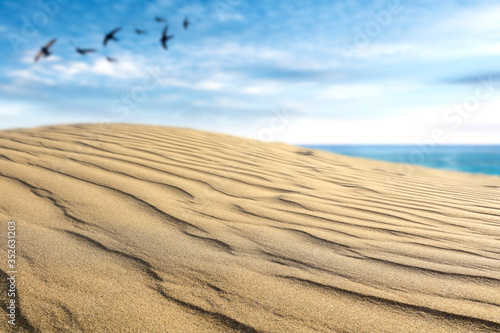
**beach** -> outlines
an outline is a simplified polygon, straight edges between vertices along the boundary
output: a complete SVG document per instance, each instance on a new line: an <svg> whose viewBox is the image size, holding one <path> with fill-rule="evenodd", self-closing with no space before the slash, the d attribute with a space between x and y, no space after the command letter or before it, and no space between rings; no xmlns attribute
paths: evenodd
<svg viewBox="0 0 500 333"><path fill-rule="evenodd" d="M0 214L3 258L7 261L8 222L16 222L16 326L11 325L5 312L0 331L37 332L500 332L500 177L467 174L351 157L279 143L270 143L203 131L170 127L117 124L85 124L0 131ZM1 270L3 290L8 289L8 268ZM2 292L4 313L10 297Z"/></svg>

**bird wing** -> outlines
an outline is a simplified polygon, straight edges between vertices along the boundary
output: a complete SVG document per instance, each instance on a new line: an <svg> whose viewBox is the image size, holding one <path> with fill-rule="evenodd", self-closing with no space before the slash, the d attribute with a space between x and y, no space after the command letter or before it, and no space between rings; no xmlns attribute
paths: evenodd
<svg viewBox="0 0 500 333"><path fill-rule="evenodd" d="M120 30L121 30L121 27L119 27L115 29L108 34L113 35L116 33Z"/></svg>
<svg viewBox="0 0 500 333"><path fill-rule="evenodd" d="M41 49L36 56L34 60L34 62L37 62L43 54L43 52Z"/></svg>
<svg viewBox="0 0 500 333"><path fill-rule="evenodd" d="M164 49L167 49L167 47L166 43L168 39L167 34L168 29L168 25L166 26L165 27L163 31L162 36L160 40L162 45Z"/></svg>
<svg viewBox="0 0 500 333"><path fill-rule="evenodd" d="M96 52L96 49L84 49L81 51L86 52Z"/></svg>
<svg viewBox="0 0 500 333"><path fill-rule="evenodd" d="M55 38L53 39L49 42L46 44L45 48L49 49L56 41L57 39Z"/></svg>
<svg viewBox="0 0 500 333"><path fill-rule="evenodd" d="M114 34L118 32L120 29L121 31L121 27L119 27L106 34L103 42L103 45L106 46L106 45L109 40L109 39L114 38Z"/></svg>

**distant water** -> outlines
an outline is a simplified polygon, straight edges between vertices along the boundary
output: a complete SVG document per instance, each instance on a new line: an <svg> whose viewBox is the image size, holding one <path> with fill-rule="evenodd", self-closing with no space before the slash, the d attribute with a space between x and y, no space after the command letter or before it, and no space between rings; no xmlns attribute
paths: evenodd
<svg viewBox="0 0 500 333"><path fill-rule="evenodd" d="M458 171L479 174L500 175L500 146L487 146L483 145L479 146L448 146L422 147L410 145L305 145L302 147L306 147L351 156L360 157L392 162L419 165L433 168Z"/></svg>

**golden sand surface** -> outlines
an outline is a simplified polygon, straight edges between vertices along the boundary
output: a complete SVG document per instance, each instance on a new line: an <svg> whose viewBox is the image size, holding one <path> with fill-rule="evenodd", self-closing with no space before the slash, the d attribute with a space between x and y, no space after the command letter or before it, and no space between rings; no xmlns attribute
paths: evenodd
<svg viewBox="0 0 500 333"><path fill-rule="evenodd" d="M113 124L60 126L0 131L0 208L2 259L1 279L3 290L7 289L6 250L7 221L16 221L17 281L17 332L56 332L500 332L500 177L472 175L417 167L403 168L394 164L344 156L277 143L269 143L195 130L154 126ZM13 331L3 312L0 331ZM7 292L2 292L2 311L6 311Z"/></svg>

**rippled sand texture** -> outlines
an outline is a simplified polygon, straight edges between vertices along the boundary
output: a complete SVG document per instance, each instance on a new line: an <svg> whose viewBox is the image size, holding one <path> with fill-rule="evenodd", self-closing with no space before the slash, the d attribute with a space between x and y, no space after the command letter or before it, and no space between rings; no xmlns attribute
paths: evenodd
<svg viewBox="0 0 500 333"><path fill-rule="evenodd" d="M499 332L500 324L500 178L416 168L401 168L397 165L347 157L280 144L271 144L211 133L175 128L129 125L83 125L0 131L0 214L2 239L6 238L7 220L17 221L19 309L18 331L68 332ZM10 330L3 314L1 330ZM5 269L0 280L5 284Z"/></svg>

